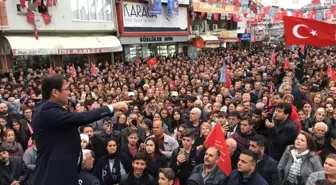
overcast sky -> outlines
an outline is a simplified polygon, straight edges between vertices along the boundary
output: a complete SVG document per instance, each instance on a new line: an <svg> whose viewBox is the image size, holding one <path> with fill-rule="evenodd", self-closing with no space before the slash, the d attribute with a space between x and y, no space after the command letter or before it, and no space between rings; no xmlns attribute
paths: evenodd
<svg viewBox="0 0 336 185"><path fill-rule="evenodd" d="M286 9L288 8L293 9L300 9L302 7L311 3L311 0L299 0L299 3L294 5L292 0L278 0L277 4L272 4L272 0L260 0L261 3L265 6L272 5L276 5ZM324 3L325 0L321 0L321 3Z"/></svg>

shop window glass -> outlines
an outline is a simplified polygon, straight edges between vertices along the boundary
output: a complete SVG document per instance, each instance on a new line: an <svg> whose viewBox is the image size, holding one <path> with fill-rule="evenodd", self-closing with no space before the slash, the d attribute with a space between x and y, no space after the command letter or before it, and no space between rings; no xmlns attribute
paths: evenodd
<svg viewBox="0 0 336 185"><path fill-rule="evenodd" d="M29 68L34 68L32 69L41 68L49 68L50 66L54 66L55 62L55 57L53 56L43 55L40 55L36 56L13 56L12 60L13 62L13 71L18 71L21 67L23 70L27 70Z"/></svg>
<svg viewBox="0 0 336 185"><path fill-rule="evenodd" d="M95 20L104 21L112 21L113 8L112 7L112 0L70 0L71 2L72 15L73 19L78 20L88 20L97 21Z"/></svg>
<svg viewBox="0 0 336 185"><path fill-rule="evenodd" d="M104 0L105 2L105 6L104 4L105 8L105 16L106 14L105 19L107 21L112 21L112 4L111 0Z"/></svg>
<svg viewBox="0 0 336 185"><path fill-rule="evenodd" d="M88 0L88 2L90 9L90 20L97 20L96 9L96 0Z"/></svg>
<svg viewBox="0 0 336 185"><path fill-rule="evenodd" d="M130 60L135 60L140 57L142 56L142 46L138 45L135 45L130 47L130 52L129 56Z"/></svg>
<svg viewBox="0 0 336 185"><path fill-rule="evenodd" d="M80 19L83 20L89 20L89 15L88 2L85 0L79 0L79 5Z"/></svg>

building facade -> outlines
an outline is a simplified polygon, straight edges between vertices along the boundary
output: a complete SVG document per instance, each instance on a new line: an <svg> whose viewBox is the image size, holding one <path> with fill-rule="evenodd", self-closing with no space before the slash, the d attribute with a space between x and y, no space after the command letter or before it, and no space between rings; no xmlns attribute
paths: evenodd
<svg viewBox="0 0 336 185"><path fill-rule="evenodd" d="M144 1L130 0L121 1L116 4L118 21L118 28L120 35L120 41L123 47L125 58L127 60L135 60L139 58L147 58L153 55L167 56L175 54L175 53L188 52L188 48L190 44L189 40L190 30L190 22L188 8L189 4L189 0L178 0L179 7L176 7L178 14L174 14L168 13L167 6L167 1L162 0L162 10L161 14L153 14L149 13L149 7L148 2Z"/></svg>
<svg viewBox="0 0 336 185"><path fill-rule="evenodd" d="M117 29L115 4L114 0L69 0L65 1L47 0L41 0L41 4L36 4L37 1L26 0L24 5L18 0L8 0L0 3L1 12L0 17L1 28L0 69L4 70L30 67L30 65L41 66L41 65L56 66L64 66L71 62L80 62L85 61L90 62L111 61L114 56L113 52L121 52L122 48L120 42L116 36ZM58 2L52 4L49 2ZM37 61L42 63L37 64Z"/></svg>

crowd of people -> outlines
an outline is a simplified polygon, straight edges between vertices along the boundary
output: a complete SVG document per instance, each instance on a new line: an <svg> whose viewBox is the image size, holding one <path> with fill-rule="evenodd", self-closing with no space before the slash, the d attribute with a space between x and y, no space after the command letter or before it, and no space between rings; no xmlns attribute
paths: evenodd
<svg viewBox="0 0 336 185"><path fill-rule="evenodd" d="M247 49L234 47L199 51L198 58L193 60L182 54L166 57L158 57L157 64L148 66L144 60L141 64L116 61L111 64L97 61L96 68L99 75L91 75L89 66L76 66L76 77L72 73L71 66L55 67L55 72L68 78L69 88L65 89L71 97L64 108L72 112L83 112L95 109L121 101L132 101L126 113L117 109L111 117L107 116L100 120L78 128L83 158L78 183L80 185L136 185L179 185L191 184L200 185L325 185L336 184L336 84L328 73L328 66L336 67L336 54L334 48L314 48L306 47L303 52L299 46L295 49L282 45L275 46L262 43ZM29 69L24 71L2 73L0 87L0 185L34 185L36 159L39 154L35 142L32 118L37 106L42 100L41 79L49 73L49 69ZM217 147L205 147L204 142L217 124L221 126L230 154L232 170L230 174L224 173L218 163L221 154ZM220 82L223 62L225 62L228 74L226 86ZM55 153L53 160L60 161L68 156L59 156ZM272 52L276 54L275 61L271 58ZM63 141L68 148L67 141Z"/></svg>

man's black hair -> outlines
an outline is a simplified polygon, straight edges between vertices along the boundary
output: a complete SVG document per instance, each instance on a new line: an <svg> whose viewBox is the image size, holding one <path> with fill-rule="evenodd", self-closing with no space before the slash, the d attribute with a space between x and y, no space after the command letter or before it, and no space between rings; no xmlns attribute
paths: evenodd
<svg viewBox="0 0 336 185"><path fill-rule="evenodd" d="M147 155L143 152L137 152L133 160L133 162L137 160L142 160L146 162L147 165Z"/></svg>
<svg viewBox="0 0 336 185"><path fill-rule="evenodd" d="M62 89L64 79L65 80L66 80L62 75L56 74L52 74L54 75L48 75L44 77L41 83L42 91L42 98L43 100L47 100L50 99L52 90L55 89L59 91L63 90Z"/></svg>
<svg viewBox="0 0 336 185"><path fill-rule="evenodd" d="M283 109L284 110L284 114L288 114L288 116L290 116L292 111L291 105L287 103L281 103L277 105L276 108L279 109Z"/></svg>
<svg viewBox="0 0 336 185"><path fill-rule="evenodd" d="M240 153L246 155L247 155L251 157L252 157L252 161L255 163L257 163L258 157L257 159L257 155L253 152L249 150L244 150Z"/></svg>
<svg viewBox="0 0 336 185"><path fill-rule="evenodd" d="M251 137L250 136L250 141L256 142L259 147L266 147L267 145L267 140L264 136L260 135L255 135Z"/></svg>

